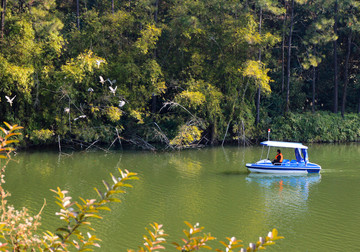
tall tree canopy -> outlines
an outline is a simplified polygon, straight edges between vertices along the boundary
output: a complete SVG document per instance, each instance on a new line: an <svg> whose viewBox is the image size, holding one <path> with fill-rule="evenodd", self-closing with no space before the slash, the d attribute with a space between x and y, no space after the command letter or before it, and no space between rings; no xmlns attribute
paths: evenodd
<svg viewBox="0 0 360 252"><path fill-rule="evenodd" d="M37 144L62 138L75 142L101 141L109 144L118 137L132 143L163 141L168 145L190 145L194 143L215 143L220 140L243 139L257 137L259 130L267 126L275 116L282 116L285 111L299 112L327 110L336 112L340 101L342 116L347 112L357 112L360 107L359 62L359 2L352 0L341 1L307 0L259 0L243 1L221 0L134 0L130 1L74 0L59 1L55 0L1 0L0 19L0 103L1 119L25 126L27 142Z"/></svg>

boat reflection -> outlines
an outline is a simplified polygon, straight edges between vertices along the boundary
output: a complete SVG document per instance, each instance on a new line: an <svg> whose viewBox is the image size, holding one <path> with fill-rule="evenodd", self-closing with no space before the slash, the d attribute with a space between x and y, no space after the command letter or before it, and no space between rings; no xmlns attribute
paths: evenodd
<svg viewBox="0 0 360 252"><path fill-rule="evenodd" d="M265 174L251 173L246 177L246 181L252 183L257 183L262 187L266 188L267 195L274 193L283 196L280 198L288 198L292 200L296 199L300 200L307 200L309 196L310 188L321 181L321 174L293 175L283 175Z"/></svg>

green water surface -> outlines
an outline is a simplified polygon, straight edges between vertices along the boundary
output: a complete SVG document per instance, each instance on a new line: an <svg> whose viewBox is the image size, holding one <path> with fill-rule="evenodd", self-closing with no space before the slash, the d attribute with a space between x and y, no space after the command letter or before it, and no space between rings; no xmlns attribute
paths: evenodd
<svg viewBox="0 0 360 252"><path fill-rule="evenodd" d="M142 243L142 237L146 232L145 227L154 222L163 224L168 237L167 251L176 251L171 242L181 242L182 230L186 227L183 221L197 222L220 241L233 236L243 240L245 245L258 240L259 235L265 236L272 228L276 228L286 239L278 241L276 245L269 247L267 251L359 251L358 238L360 231L360 143L342 145L309 145L310 161L320 164L322 168L321 175L293 176L276 176L249 174L244 164L258 160L262 152L262 147L222 147L176 152L160 152L124 151L108 153L100 152L77 152L70 155L60 155L56 152L19 152L15 157L16 162L11 162L7 168L5 188L13 194L9 200L16 208L27 207L34 215L39 211L45 200L47 204L42 216L42 229L53 231L62 224L55 212L60 211L55 203L54 195L49 189L61 188L70 191L70 195L75 199L79 197L90 198L97 197L93 187L103 188L102 179L111 180L109 174L117 172L117 168L126 169L138 173L140 178L122 199L122 203L112 205L112 212L104 212L104 219L93 223L97 236L102 239L101 248L95 251L126 251L126 249L137 249ZM223 248L217 240L208 244L214 248ZM283 150L285 158L291 159L290 154ZM275 149L269 154L275 157Z"/></svg>

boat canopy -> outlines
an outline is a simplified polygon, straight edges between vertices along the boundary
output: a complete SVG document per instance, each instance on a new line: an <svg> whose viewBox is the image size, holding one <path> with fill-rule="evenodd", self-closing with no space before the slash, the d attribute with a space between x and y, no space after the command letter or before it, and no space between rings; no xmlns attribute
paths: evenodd
<svg viewBox="0 0 360 252"><path fill-rule="evenodd" d="M296 149L308 149L308 147L303 145L302 143L289 142L271 141L265 141L260 143L260 144L265 146L274 147L293 148Z"/></svg>

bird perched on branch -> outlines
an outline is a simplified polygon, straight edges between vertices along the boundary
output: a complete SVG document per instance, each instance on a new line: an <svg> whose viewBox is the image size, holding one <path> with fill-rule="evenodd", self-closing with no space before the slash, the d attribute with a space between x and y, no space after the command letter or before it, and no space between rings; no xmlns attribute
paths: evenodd
<svg viewBox="0 0 360 252"><path fill-rule="evenodd" d="M7 96L4 97L8 100L7 101L10 105L11 107L14 99L15 99L16 95L12 98L11 98Z"/></svg>

